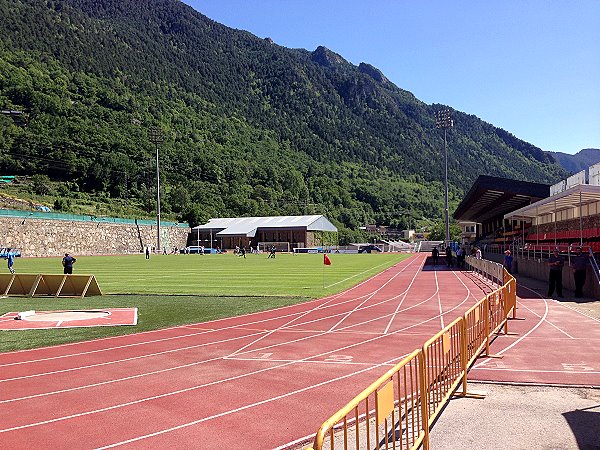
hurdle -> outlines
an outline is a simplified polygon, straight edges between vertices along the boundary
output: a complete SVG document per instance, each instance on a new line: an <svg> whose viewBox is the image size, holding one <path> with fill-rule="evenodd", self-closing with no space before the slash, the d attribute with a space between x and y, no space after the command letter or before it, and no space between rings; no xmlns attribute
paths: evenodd
<svg viewBox="0 0 600 450"><path fill-rule="evenodd" d="M71 298L69 297L80 298L95 296L101 296L102 292L94 275L69 275L47 274L0 274L0 293L5 296L40 297Z"/></svg>

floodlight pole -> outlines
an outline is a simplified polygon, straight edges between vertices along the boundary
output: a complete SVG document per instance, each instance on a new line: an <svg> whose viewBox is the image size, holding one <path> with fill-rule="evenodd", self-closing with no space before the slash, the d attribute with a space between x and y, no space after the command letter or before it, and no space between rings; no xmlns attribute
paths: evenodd
<svg viewBox="0 0 600 450"><path fill-rule="evenodd" d="M453 127L453 121L450 116L450 110L448 109L436 111L436 128L444 130L444 145L445 167L445 233L446 245L450 244L449 215L448 186L448 165L447 142L447 129Z"/></svg>
<svg viewBox="0 0 600 450"><path fill-rule="evenodd" d="M157 193L157 252L160 252L161 247L160 226L160 182L159 159L159 144L163 142L163 137L161 129L158 127L152 127L149 131L149 138L151 142L155 144L156 154L156 171Z"/></svg>

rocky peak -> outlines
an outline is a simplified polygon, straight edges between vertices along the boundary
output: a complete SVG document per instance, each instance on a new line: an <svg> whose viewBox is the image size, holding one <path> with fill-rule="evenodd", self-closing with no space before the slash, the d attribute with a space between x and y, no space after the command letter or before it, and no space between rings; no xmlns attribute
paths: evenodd
<svg viewBox="0 0 600 450"><path fill-rule="evenodd" d="M314 62L320 65L328 67L332 67L349 64L343 57L336 53L330 50L323 46L319 46L316 50L312 52L311 59Z"/></svg>
<svg viewBox="0 0 600 450"><path fill-rule="evenodd" d="M361 62L358 67L359 71L368 75L375 80L386 85L389 81L383 74L380 70L373 66L367 63Z"/></svg>

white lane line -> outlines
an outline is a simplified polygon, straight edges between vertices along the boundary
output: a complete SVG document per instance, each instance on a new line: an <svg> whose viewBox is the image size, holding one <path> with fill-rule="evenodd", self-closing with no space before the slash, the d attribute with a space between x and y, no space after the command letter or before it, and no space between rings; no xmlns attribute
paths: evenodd
<svg viewBox="0 0 600 450"><path fill-rule="evenodd" d="M149 401L168 397L194 391L203 388L248 377L254 375L277 369L334 353L361 345L368 342L377 340L385 336L380 336L368 340L307 357L302 359L265 368L230 377L225 378L182 389L127 402L97 409L46 420L8 428L0 429L0 433L4 433L63 421L71 419L108 411L114 410L128 406L139 404ZM372 367L358 372L369 370L398 360L403 357L397 357L383 363L379 364ZM260 405L266 401L261 401ZM246 407L241 408L246 410Z"/></svg>
<svg viewBox="0 0 600 450"><path fill-rule="evenodd" d="M526 338L540 326L545 321L549 311L548 305L547 301L536 292L523 286L522 287L529 290L540 297L544 302L545 306L545 310L544 314L540 319L536 325L530 329L530 330L507 347L496 353L497 356L501 355L519 343ZM483 361L474 365L473 368L480 367L492 359L486 357Z"/></svg>
<svg viewBox="0 0 600 450"><path fill-rule="evenodd" d="M504 368L500 368L476 367L477 370L496 371L521 372L532 373L547 373L570 374L568 375L575 374L600 374L600 371L575 371L571 370L567 371L563 370L552 370L530 369L522 369Z"/></svg>
<svg viewBox="0 0 600 450"><path fill-rule="evenodd" d="M436 288L438 303L440 314L440 324L441 326L440 330L444 329L443 313L441 301L438 279L437 275L437 271L434 271Z"/></svg>
<svg viewBox="0 0 600 450"><path fill-rule="evenodd" d="M387 325L384 330L384 334L388 334L389 330L403 303L418 274L421 273L426 259L423 259L419 267L408 286L403 293L404 295L398 304Z"/></svg>
<svg viewBox="0 0 600 450"><path fill-rule="evenodd" d="M387 264L388 263L382 263L364 271L357 274L355 274L351 276L339 281L326 286L327 289L336 285L352 279L365 273L378 268ZM382 273L384 272L379 272L378 275Z"/></svg>
<svg viewBox="0 0 600 450"><path fill-rule="evenodd" d="M286 329L293 329L293 328L318 322L328 320L335 317L346 315L347 313L346 311L342 311L342 312L327 316L314 319L298 324L292 325ZM406 290L394 296L380 301L361 308L358 310L363 311L390 302L400 297L407 292L408 288ZM370 296L371 292L362 296L356 298L351 301L356 301ZM346 303L350 303L350 301L347 301L327 306L327 308L332 307L338 306ZM374 320L378 320L387 316L381 316Z"/></svg>
<svg viewBox="0 0 600 450"><path fill-rule="evenodd" d="M232 414L258 406L269 403L307 391L335 382L390 364L399 358L395 358L366 369L338 377L316 384L292 391L237 408L190 422L173 427L165 429L152 433L140 436L106 446L97 448L96 450L103 450L131 443L188 427L214 419Z"/></svg>
<svg viewBox="0 0 600 450"><path fill-rule="evenodd" d="M600 322L600 319L594 317L576 309L575 308L560 302L557 302L559 305L577 313L584 316L597 322Z"/></svg>
<svg viewBox="0 0 600 450"><path fill-rule="evenodd" d="M16 377L8 378L0 380L0 383L2 383L51 375L76 371L86 369L104 366L147 358L182 351L223 343L262 334L262 332L257 332L232 338L189 346L172 349L145 355L142 355L110 361L71 368L58 370L36 374L25 375Z"/></svg>
<svg viewBox="0 0 600 450"><path fill-rule="evenodd" d="M264 339L270 336L276 332L291 324L295 321L302 318L311 313L315 311L320 309L321 307L334 300L333 298L324 304L319 305L312 309L307 311L301 315L294 318L293 319L261 336L253 341L236 350L228 356L230 358L235 355L252 346Z"/></svg>
<svg viewBox="0 0 600 450"><path fill-rule="evenodd" d="M546 323L558 330L558 331L566 336L571 339L575 339L575 338L557 326L552 322L546 319ZM521 301L518 303L524 308L531 312L531 313L539 318L541 316L530 308L524 303Z"/></svg>
<svg viewBox="0 0 600 450"><path fill-rule="evenodd" d="M332 327L331 327L329 331L332 332L342 323L348 318L355 312L362 307L362 306L382 289L390 283L397 277L404 272L407 268L411 266L414 261L414 259L411 263L406 266L396 273L388 280L378 288L374 291L362 302L358 305L352 310L346 313L345 316Z"/></svg>

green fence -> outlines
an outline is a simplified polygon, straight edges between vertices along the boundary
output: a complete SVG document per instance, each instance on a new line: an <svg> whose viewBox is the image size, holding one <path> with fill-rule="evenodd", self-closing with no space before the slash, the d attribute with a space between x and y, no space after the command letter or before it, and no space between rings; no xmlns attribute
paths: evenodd
<svg viewBox="0 0 600 450"><path fill-rule="evenodd" d="M10 217L24 219L60 220L67 221L74 221L100 223L106 223L125 224L149 226L156 225L156 220L131 219L110 217L101 217L90 215L79 215L48 212L36 211L28 211L5 209L0 209L0 218L5 217ZM174 227L189 228L189 224L181 223L160 221L161 227Z"/></svg>

